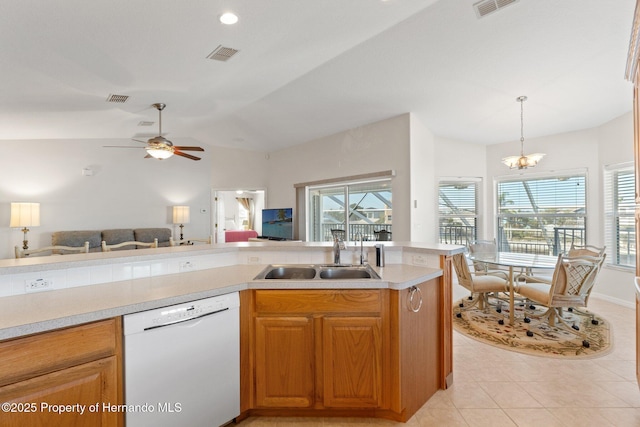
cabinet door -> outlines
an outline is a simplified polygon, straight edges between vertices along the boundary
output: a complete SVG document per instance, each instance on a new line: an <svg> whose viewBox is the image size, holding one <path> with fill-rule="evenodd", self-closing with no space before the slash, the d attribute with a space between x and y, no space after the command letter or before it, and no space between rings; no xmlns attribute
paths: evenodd
<svg viewBox="0 0 640 427"><path fill-rule="evenodd" d="M381 405L382 389L382 321L380 317L324 317L323 322L323 355L324 389L324 407L377 407Z"/></svg>
<svg viewBox="0 0 640 427"><path fill-rule="evenodd" d="M256 373L256 403L258 407L311 407L314 400L314 363L313 322L311 318L305 317L256 317L256 348L255 365Z"/></svg>
<svg viewBox="0 0 640 427"><path fill-rule="evenodd" d="M0 402L8 402L8 411L4 411L0 414L1 426L28 426L32 427L59 426L89 427L106 426L117 426L121 417L117 412L103 411L102 404L117 404L117 380L116 357L114 356L47 374L0 388ZM67 412L58 413L56 405L75 405L64 408Z"/></svg>

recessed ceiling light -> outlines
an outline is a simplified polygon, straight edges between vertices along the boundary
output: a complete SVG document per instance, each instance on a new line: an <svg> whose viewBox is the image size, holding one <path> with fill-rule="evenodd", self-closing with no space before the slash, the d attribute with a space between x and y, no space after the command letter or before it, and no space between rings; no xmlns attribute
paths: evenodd
<svg viewBox="0 0 640 427"><path fill-rule="evenodd" d="M232 25L238 22L238 16L231 12L227 12L223 14L222 14L219 19L221 23L228 25Z"/></svg>

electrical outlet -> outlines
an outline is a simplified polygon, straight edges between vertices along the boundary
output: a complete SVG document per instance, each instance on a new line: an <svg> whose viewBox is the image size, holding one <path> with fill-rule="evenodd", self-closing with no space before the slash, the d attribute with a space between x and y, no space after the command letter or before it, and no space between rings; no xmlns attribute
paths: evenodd
<svg viewBox="0 0 640 427"><path fill-rule="evenodd" d="M412 264L417 265L427 265L427 261L426 257L419 255L413 255L412 258Z"/></svg>
<svg viewBox="0 0 640 427"><path fill-rule="evenodd" d="M41 279L30 280L26 281L25 287L27 292L37 292L51 290L54 288L53 280L49 279L39 278Z"/></svg>
<svg viewBox="0 0 640 427"><path fill-rule="evenodd" d="M260 257L256 256L249 256L247 260L248 264L261 264Z"/></svg>
<svg viewBox="0 0 640 427"><path fill-rule="evenodd" d="M179 266L179 270L182 271L189 271L194 269L195 268L195 264L189 261L184 261L186 262L180 262Z"/></svg>

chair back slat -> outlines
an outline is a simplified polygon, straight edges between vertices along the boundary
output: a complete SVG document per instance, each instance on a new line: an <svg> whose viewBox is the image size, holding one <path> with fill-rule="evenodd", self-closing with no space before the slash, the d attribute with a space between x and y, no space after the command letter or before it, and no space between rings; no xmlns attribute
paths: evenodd
<svg viewBox="0 0 640 427"><path fill-rule="evenodd" d="M34 249L24 249L18 246L15 246L15 258L23 258L30 255L35 254L42 254L45 252L51 252L47 255L67 254L78 253L88 253L90 245L88 241L82 246L77 247L73 246L58 245L54 245L46 247Z"/></svg>
<svg viewBox="0 0 640 427"><path fill-rule="evenodd" d="M487 254L497 254L497 245L495 239L493 240L478 240L473 242L469 244L468 249L470 254L484 253ZM491 269L496 269L499 267L494 264L489 264L485 262L476 261L472 261L474 269L476 273L487 273Z"/></svg>
<svg viewBox="0 0 640 427"><path fill-rule="evenodd" d="M464 253L460 253L453 255L452 260L453 265L460 284L468 288L472 287L473 283L472 278L466 258Z"/></svg>
<svg viewBox="0 0 640 427"><path fill-rule="evenodd" d="M561 299L576 298L584 300L588 297L589 293L595 282L599 268L606 255L599 257L584 256L570 257L559 255L559 259L551 286L552 299Z"/></svg>

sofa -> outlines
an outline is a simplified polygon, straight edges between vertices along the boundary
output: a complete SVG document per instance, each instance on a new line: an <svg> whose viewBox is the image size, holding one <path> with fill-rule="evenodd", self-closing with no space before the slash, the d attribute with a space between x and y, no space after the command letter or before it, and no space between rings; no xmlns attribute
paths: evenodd
<svg viewBox="0 0 640 427"><path fill-rule="evenodd" d="M58 231L52 233L52 246L70 246L75 247L84 245L84 242L89 242L89 252L98 252L102 251L101 244L103 240L109 245L130 241L136 241L149 243L154 241L157 237L159 247L165 247L170 246L170 240L172 233L170 228L139 228L135 229L116 229L94 230ZM137 245L129 245L113 250L118 250L137 249ZM63 254L64 250L57 253ZM146 248L146 246L140 246L140 248Z"/></svg>

